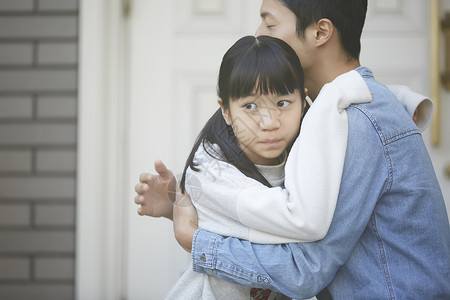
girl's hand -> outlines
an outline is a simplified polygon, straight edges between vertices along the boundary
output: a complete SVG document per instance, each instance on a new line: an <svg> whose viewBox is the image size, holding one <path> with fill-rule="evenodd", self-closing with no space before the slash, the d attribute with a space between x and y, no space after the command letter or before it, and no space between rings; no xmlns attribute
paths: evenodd
<svg viewBox="0 0 450 300"><path fill-rule="evenodd" d="M157 160L154 164L155 169L159 175L155 175L147 173L142 173L139 178L140 182L134 187L137 195L134 199L135 203L141 206L137 210L138 215L145 215L153 217L165 217L171 219L173 218L173 201L175 201L176 180L172 172L166 168L162 161Z"/></svg>
<svg viewBox="0 0 450 300"><path fill-rule="evenodd" d="M186 252L191 252L192 247L192 243L195 231L198 229L198 218L196 210L191 201L190 197L186 194L177 193L176 201L173 206L173 222L175 238L180 245Z"/></svg>

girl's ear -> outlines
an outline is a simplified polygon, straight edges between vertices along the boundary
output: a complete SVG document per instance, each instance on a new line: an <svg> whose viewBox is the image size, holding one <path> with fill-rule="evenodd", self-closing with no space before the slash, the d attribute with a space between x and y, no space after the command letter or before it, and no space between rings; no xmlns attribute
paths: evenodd
<svg viewBox="0 0 450 300"><path fill-rule="evenodd" d="M218 98L218 103L221 108L222 114L223 117L227 125L232 125L231 118L229 114L229 109L224 108L223 103L221 98Z"/></svg>

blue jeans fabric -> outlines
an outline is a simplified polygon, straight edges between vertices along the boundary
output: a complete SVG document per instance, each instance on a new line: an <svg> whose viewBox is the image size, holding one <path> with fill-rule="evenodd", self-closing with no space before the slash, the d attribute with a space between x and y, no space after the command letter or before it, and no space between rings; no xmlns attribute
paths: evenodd
<svg viewBox="0 0 450 300"><path fill-rule="evenodd" d="M352 105L347 109L349 124L348 144L341 185L334 217L326 237L319 242L275 245L258 245L230 237L224 237L202 230L197 230L193 240L192 257L195 271L209 274L233 282L254 287L269 288L298 299L312 297L327 287L333 299L450 299L450 228L443 198L429 155L417 128L403 107L386 87L376 81L369 69L361 67L356 70L363 76L374 97L371 103Z"/></svg>

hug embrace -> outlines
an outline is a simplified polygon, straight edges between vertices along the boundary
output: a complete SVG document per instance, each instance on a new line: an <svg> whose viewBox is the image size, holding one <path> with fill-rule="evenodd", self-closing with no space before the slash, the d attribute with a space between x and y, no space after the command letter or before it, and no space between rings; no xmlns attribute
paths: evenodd
<svg viewBox="0 0 450 300"><path fill-rule="evenodd" d="M368 0L262 0L261 23L255 37L245 37L237 41L223 57L218 80L218 109L201 131L188 158L178 193L174 189L174 178L161 162L154 164L158 175L142 174L136 189L139 214L173 219L175 235L181 246L192 253L192 263L168 294L166 299L301 299L315 296L319 299L450 299L450 228L442 194L420 132L427 123L430 111L424 110L422 104L407 110L420 96L406 88L390 89L376 80L369 68L359 65L360 41Z"/></svg>

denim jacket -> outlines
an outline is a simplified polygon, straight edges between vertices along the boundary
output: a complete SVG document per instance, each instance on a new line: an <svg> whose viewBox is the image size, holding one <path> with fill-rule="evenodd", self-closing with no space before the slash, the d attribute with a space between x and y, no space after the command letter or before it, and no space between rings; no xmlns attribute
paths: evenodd
<svg viewBox="0 0 450 300"><path fill-rule="evenodd" d="M372 73L369 69L361 67L356 70L362 75L373 95L372 103L352 105L347 109L348 119L348 141L343 173L337 204L330 228L325 238L317 242L270 245L256 244L230 237L224 237L202 230L197 230L194 236L192 251L193 266L195 271L212 275L234 283L278 291L293 298L306 298L314 296L326 287L334 299L450 299L450 227L442 194L429 156L418 129L403 107L386 87L374 80Z"/></svg>

